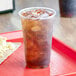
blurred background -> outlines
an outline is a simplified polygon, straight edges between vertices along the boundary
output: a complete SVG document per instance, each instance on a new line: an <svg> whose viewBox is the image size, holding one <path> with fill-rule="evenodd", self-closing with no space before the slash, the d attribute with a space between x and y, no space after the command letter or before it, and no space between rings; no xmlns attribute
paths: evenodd
<svg viewBox="0 0 76 76"><path fill-rule="evenodd" d="M56 10L56 14L57 12L55 19L53 34L54 37L60 40L69 46L74 49L76 49L76 45L75 47L76 43L76 16L75 18L76 13L75 8L76 10L76 6L75 3L76 5L76 0L14 0L15 5L14 3L15 10L8 13L7 12L3 13L0 14L0 33L8 32L12 31L21 30L21 23L20 18L18 14L19 10L23 9L24 8L30 7L34 7L38 6L36 7L42 7L40 6L44 7L48 7ZM10 2L8 0L6 1ZM13 0L12 0L12 2L13 4Z"/></svg>

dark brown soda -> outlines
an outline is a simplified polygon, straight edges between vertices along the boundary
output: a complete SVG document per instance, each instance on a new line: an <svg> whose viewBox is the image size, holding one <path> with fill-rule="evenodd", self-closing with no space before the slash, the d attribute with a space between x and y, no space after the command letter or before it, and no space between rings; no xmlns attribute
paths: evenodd
<svg viewBox="0 0 76 76"><path fill-rule="evenodd" d="M44 20L36 20L26 19L22 19L22 23L23 31L24 39L25 53L25 58L27 67L32 68L41 68L48 67L50 63L50 54L51 56L50 52L51 54L50 50L51 48L52 30L53 30L51 20L50 19Z"/></svg>

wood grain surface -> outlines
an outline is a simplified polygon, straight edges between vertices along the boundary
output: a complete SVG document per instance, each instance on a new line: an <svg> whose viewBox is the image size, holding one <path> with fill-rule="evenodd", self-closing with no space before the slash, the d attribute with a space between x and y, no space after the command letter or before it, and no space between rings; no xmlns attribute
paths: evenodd
<svg viewBox="0 0 76 76"><path fill-rule="evenodd" d="M55 9L57 13L54 26L54 30L53 35L58 39L59 39L71 47L75 49L76 49L76 44L75 46L76 42L76 18L75 17L71 18L60 17L59 10L59 0L31 0L33 1L29 0L15 0L16 8L16 9L13 13L1 14L0 15L0 33L2 33L12 31L21 30L21 24L20 19L18 15L18 11L22 9L23 8L30 7L43 6Z"/></svg>

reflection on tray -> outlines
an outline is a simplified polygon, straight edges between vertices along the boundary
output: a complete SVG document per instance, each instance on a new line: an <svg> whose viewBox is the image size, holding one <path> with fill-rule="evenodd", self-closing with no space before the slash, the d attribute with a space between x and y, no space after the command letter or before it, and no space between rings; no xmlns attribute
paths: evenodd
<svg viewBox="0 0 76 76"><path fill-rule="evenodd" d="M25 69L24 72L24 76L50 76L50 67L43 69Z"/></svg>

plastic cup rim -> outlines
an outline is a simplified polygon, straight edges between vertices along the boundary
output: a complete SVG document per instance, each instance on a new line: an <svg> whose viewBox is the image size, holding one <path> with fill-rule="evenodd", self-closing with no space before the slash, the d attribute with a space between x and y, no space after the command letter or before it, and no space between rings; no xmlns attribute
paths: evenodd
<svg viewBox="0 0 76 76"><path fill-rule="evenodd" d="M53 9L45 7L27 7L29 8L25 8L21 10L18 12L19 16L25 19L27 19L27 17L23 16L22 14L23 12L28 10L36 8L34 9L38 8L36 9L40 8L38 9L42 8L40 9L45 9L49 10L53 12L53 15L50 16L46 18L28 18L29 19L44 19L42 20L47 19L51 19L52 18L56 15L56 11Z"/></svg>

